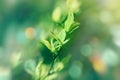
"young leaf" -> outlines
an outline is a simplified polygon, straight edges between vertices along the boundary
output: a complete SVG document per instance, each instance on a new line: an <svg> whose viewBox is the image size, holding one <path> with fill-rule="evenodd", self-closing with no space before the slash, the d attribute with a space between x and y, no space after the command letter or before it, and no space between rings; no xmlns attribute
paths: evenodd
<svg viewBox="0 0 120 80"><path fill-rule="evenodd" d="M53 37L51 40L51 50L54 54L55 51L55 47L53 41Z"/></svg>
<svg viewBox="0 0 120 80"><path fill-rule="evenodd" d="M38 64L35 71L36 76L36 80L44 80L44 77L49 73L47 72L49 69L48 65L43 64L43 63L42 59Z"/></svg>
<svg viewBox="0 0 120 80"><path fill-rule="evenodd" d="M59 61L60 62L55 62L53 69L54 72L58 72L64 68L64 67L63 63Z"/></svg>
<svg viewBox="0 0 120 80"><path fill-rule="evenodd" d="M63 43L66 37L66 33L64 29L58 34L58 36L59 38L62 43Z"/></svg>
<svg viewBox="0 0 120 80"><path fill-rule="evenodd" d="M59 22L61 17L62 11L61 13L61 8L60 7L56 7L54 11L53 10L52 18L55 22Z"/></svg>
<svg viewBox="0 0 120 80"><path fill-rule="evenodd" d="M63 44L62 43L58 36L52 32L51 31L51 36L58 41L59 44Z"/></svg>
<svg viewBox="0 0 120 80"><path fill-rule="evenodd" d="M59 45L55 47L57 52L58 51L61 49L62 45Z"/></svg>
<svg viewBox="0 0 120 80"><path fill-rule="evenodd" d="M51 43L50 45L49 41L42 39L41 41L50 51L51 49Z"/></svg>
<svg viewBox="0 0 120 80"><path fill-rule="evenodd" d="M24 65L25 70L29 73L29 74L34 75L35 71L36 65L35 61L30 59L31 60L27 60Z"/></svg>
<svg viewBox="0 0 120 80"><path fill-rule="evenodd" d="M72 56L73 55L69 54L64 58L62 60L63 65L67 65Z"/></svg>
<svg viewBox="0 0 120 80"><path fill-rule="evenodd" d="M69 34L70 33L71 33L78 28L79 28L80 24L80 23L75 22L71 25L70 30Z"/></svg>
<svg viewBox="0 0 120 80"><path fill-rule="evenodd" d="M67 39L62 43L65 44L71 39Z"/></svg>
<svg viewBox="0 0 120 80"><path fill-rule="evenodd" d="M65 22L65 31L68 32L69 32L69 30L71 26L74 22L74 16L72 12L69 12L68 15L67 20Z"/></svg>

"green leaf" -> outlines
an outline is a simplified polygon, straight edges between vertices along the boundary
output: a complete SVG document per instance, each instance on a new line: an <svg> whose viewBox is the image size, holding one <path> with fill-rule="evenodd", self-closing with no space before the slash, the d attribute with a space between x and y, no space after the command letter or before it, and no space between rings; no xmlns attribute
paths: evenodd
<svg viewBox="0 0 120 80"><path fill-rule="evenodd" d="M72 12L69 12L68 15L67 20L65 22L65 31L68 32L69 32L69 30L71 26L74 22L74 16Z"/></svg>
<svg viewBox="0 0 120 80"><path fill-rule="evenodd" d="M59 51L61 49L62 45L59 45L55 47L56 51Z"/></svg>
<svg viewBox="0 0 120 80"><path fill-rule="evenodd" d="M66 37L66 33L64 29L58 34L58 37L62 43L63 43Z"/></svg>
<svg viewBox="0 0 120 80"><path fill-rule="evenodd" d="M55 47L53 41L53 37L51 40L51 50L54 54L56 50L55 51Z"/></svg>
<svg viewBox="0 0 120 80"><path fill-rule="evenodd" d="M50 42L44 39L42 39L41 41L50 51L51 49L51 44L49 43Z"/></svg>
<svg viewBox="0 0 120 80"><path fill-rule="evenodd" d="M53 69L54 72L58 72L62 70L64 67L63 63L61 62L55 62Z"/></svg>
<svg viewBox="0 0 120 80"><path fill-rule="evenodd" d="M44 80L45 76L47 75L49 70L49 66L44 64L43 65L43 60L41 60L38 64L35 71L36 79L34 80Z"/></svg>
<svg viewBox="0 0 120 80"><path fill-rule="evenodd" d="M65 65L67 65L70 60L72 56L73 55L69 54L64 58L62 59L62 63Z"/></svg>
<svg viewBox="0 0 120 80"><path fill-rule="evenodd" d="M65 44L71 39L67 39L62 43Z"/></svg>
<svg viewBox="0 0 120 80"><path fill-rule="evenodd" d="M35 71L36 67L36 64L34 60L30 59L31 60L27 60L24 65L25 70L30 74L34 76Z"/></svg>
<svg viewBox="0 0 120 80"><path fill-rule="evenodd" d="M55 22L59 22L62 14L61 9L60 7L56 7L54 11L53 10L52 18Z"/></svg>
<svg viewBox="0 0 120 80"><path fill-rule="evenodd" d="M56 39L59 44L62 44L61 40L59 38L55 33L51 32L51 36L55 39Z"/></svg>
<svg viewBox="0 0 120 80"><path fill-rule="evenodd" d="M70 33L71 33L78 28L79 28L80 24L80 23L75 22L71 25L70 30L69 34Z"/></svg>

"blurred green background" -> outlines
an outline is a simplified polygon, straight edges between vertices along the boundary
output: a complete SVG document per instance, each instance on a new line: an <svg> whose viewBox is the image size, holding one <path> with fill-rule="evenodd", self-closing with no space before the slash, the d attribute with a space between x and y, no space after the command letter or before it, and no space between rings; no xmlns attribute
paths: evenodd
<svg viewBox="0 0 120 80"><path fill-rule="evenodd" d="M71 54L72 56L65 68L60 72L58 77L54 80L120 80L120 57L119 59L120 53L120 0L80 0L80 11L76 14L75 15L75 20L79 22L80 22L80 28L75 31L72 35L71 40L65 47L62 52L62 57L66 57L66 54ZM31 76L25 71L26 66L30 65L33 69L40 58L44 58L45 62L45 63L49 63L50 59L50 55L48 50L44 47L39 45L39 40L43 37L47 36L50 33L48 32L54 29L54 28L58 28L51 18L52 13L55 7L60 6L64 3L64 0L0 0L0 80L32 80Z"/></svg>

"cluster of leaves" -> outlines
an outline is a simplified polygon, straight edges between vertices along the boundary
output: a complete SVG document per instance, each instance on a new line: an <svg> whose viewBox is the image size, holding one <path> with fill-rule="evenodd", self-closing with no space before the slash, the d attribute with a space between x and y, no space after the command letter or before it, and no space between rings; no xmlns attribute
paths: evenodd
<svg viewBox="0 0 120 80"><path fill-rule="evenodd" d="M35 79L36 80L48 80L46 79L51 80L51 76L54 77L58 74L53 74L60 71L64 68L64 63L63 65L62 61L59 61L58 57L60 54L59 52L61 49L70 39L69 35L75 30L79 27L80 24L74 21L74 11L69 8L67 12L66 18L65 19L62 23L63 27L61 30L57 30L61 32L58 32L54 33L56 32L51 32L49 40L43 39L42 38L40 42L45 46L51 51L52 57L53 58L51 64L52 65L48 65L44 64L42 60L39 62L35 70L34 74L31 75L34 75ZM69 55L68 58L65 59L71 58L70 57ZM56 14L55 17L57 17ZM72 0L67 0L70 1ZM60 19L60 14L59 17ZM58 18L57 20L59 20Z"/></svg>
<svg viewBox="0 0 120 80"><path fill-rule="evenodd" d="M51 36L50 41L43 39L40 41L55 55L59 54L57 53L61 48L63 45L67 43L70 39L71 38L66 37L69 35L76 29L79 27L79 23L75 22L74 20L74 16L72 12L69 12L67 18L65 22L63 23L65 27L58 33L51 32Z"/></svg>

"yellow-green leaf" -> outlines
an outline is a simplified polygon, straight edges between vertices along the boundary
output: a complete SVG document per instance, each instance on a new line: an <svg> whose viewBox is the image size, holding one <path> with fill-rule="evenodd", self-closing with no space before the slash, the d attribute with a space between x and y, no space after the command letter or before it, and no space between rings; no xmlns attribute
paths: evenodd
<svg viewBox="0 0 120 80"><path fill-rule="evenodd" d="M71 26L74 22L74 15L71 11L70 13L69 11L67 19L65 22L65 31L68 32L69 32Z"/></svg>
<svg viewBox="0 0 120 80"><path fill-rule="evenodd" d="M78 28L79 28L80 24L80 23L75 22L71 25L70 30L69 34L70 33L71 33Z"/></svg>
<svg viewBox="0 0 120 80"><path fill-rule="evenodd" d="M55 50L55 47L53 41L53 39L51 39L51 50L54 54Z"/></svg>
<svg viewBox="0 0 120 80"><path fill-rule="evenodd" d="M50 51L51 49L51 44L49 43L50 42L44 39L42 39L41 41Z"/></svg>
<svg viewBox="0 0 120 80"><path fill-rule="evenodd" d="M62 44L61 40L59 39L58 35L52 32L51 31L51 36L56 40L58 40L56 41L60 44Z"/></svg>
<svg viewBox="0 0 120 80"><path fill-rule="evenodd" d="M62 43L65 44L71 39L67 39Z"/></svg>
<svg viewBox="0 0 120 80"><path fill-rule="evenodd" d="M59 38L62 43L63 43L66 37L66 33L64 29L58 34L58 36Z"/></svg>

